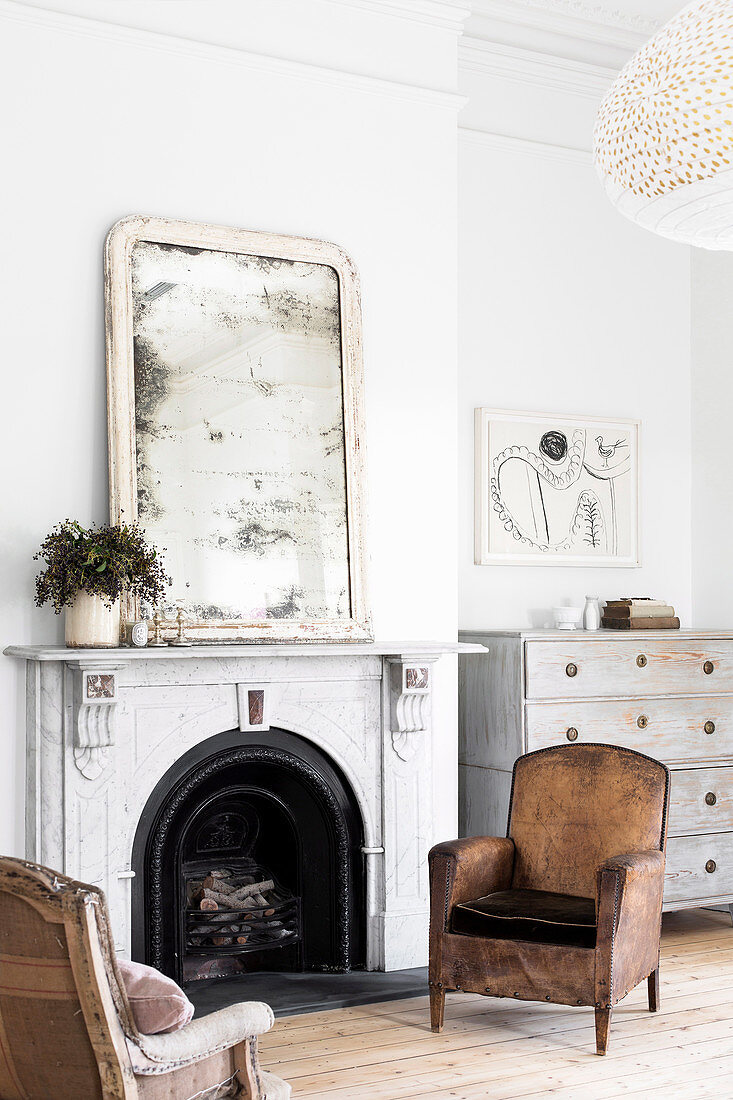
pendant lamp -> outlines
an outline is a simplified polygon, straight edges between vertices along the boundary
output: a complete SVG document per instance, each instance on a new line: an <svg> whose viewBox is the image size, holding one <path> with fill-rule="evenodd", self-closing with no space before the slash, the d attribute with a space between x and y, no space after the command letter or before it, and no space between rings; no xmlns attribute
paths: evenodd
<svg viewBox="0 0 733 1100"><path fill-rule="evenodd" d="M621 213L640 225L670 239L710 249L733 250L733 0L695 0L667 24L626 65L601 103L594 134L596 165L608 195Z"/></svg>

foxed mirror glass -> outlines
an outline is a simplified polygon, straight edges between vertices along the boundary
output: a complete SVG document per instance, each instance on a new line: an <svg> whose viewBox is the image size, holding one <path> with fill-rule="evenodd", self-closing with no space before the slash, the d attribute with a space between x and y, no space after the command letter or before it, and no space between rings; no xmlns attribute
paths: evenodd
<svg viewBox="0 0 733 1100"><path fill-rule="evenodd" d="M162 551L173 582L169 601L183 607L189 638L203 640L365 640L371 636L364 581L362 380L359 289L356 273L347 256L336 246L317 241L145 217L131 217L117 223L108 237L105 258L106 280L111 509L113 522L138 520L149 538Z"/></svg>

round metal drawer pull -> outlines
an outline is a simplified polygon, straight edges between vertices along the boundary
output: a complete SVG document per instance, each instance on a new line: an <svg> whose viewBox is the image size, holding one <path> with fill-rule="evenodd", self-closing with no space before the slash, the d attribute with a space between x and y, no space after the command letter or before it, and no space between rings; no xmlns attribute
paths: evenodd
<svg viewBox="0 0 733 1100"><path fill-rule="evenodd" d="M715 732L715 723L711 720L707 720L704 725L704 730L706 734L711 734Z"/></svg>
<svg viewBox="0 0 733 1100"><path fill-rule="evenodd" d="M572 663L568 663L565 670L568 677L576 677L578 669L576 664Z"/></svg>
<svg viewBox="0 0 733 1100"><path fill-rule="evenodd" d="M712 674L714 670L714 663L708 660L703 663L703 670L706 675Z"/></svg>
<svg viewBox="0 0 733 1100"><path fill-rule="evenodd" d="M706 862L705 868L706 872L710 873L714 873L716 870L716 862L711 859Z"/></svg>
<svg viewBox="0 0 733 1100"><path fill-rule="evenodd" d="M636 659L636 663L639 668L643 668L647 666L648 660L647 656L644 654L639 654Z"/></svg>
<svg viewBox="0 0 733 1100"><path fill-rule="evenodd" d="M716 804L717 800L715 793L709 791L705 796L705 801L708 806L713 806Z"/></svg>
<svg viewBox="0 0 733 1100"><path fill-rule="evenodd" d="M641 729L647 728L649 721L648 717L642 713L637 719L637 726Z"/></svg>
<svg viewBox="0 0 733 1100"><path fill-rule="evenodd" d="M574 727L569 727L566 732L566 736L569 741L573 741L577 740L578 736L578 730Z"/></svg>

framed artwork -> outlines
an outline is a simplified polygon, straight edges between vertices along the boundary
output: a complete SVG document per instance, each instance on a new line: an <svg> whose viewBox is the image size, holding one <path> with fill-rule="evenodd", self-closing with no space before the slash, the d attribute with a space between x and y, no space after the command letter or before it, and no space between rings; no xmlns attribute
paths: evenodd
<svg viewBox="0 0 733 1100"><path fill-rule="evenodd" d="M205 641L370 640L371 631L366 589L364 542L364 455L360 302L357 272L343 250L324 242L136 215L115 224L107 239L105 261L111 521L139 521L151 541L162 550L173 584L169 600L183 608L189 640Z"/></svg>
<svg viewBox="0 0 733 1100"><path fill-rule="evenodd" d="M516 412L480 408L475 410L475 564L565 565L631 567L639 566L639 421Z"/></svg>

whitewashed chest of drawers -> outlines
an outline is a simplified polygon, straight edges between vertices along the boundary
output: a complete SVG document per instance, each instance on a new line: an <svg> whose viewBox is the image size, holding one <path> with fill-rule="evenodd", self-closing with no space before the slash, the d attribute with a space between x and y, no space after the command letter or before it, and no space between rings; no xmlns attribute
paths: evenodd
<svg viewBox="0 0 733 1100"><path fill-rule="evenodd" d="M461 835L505 835L512 766L517 755L555 744L598 742L627 746L665 762L672 772L664 909L704 905L733 904L733 633L688 630L670 631L474 631L460 633L461 641L484 644L491 652L459 657L459 798Z"/></svg>

